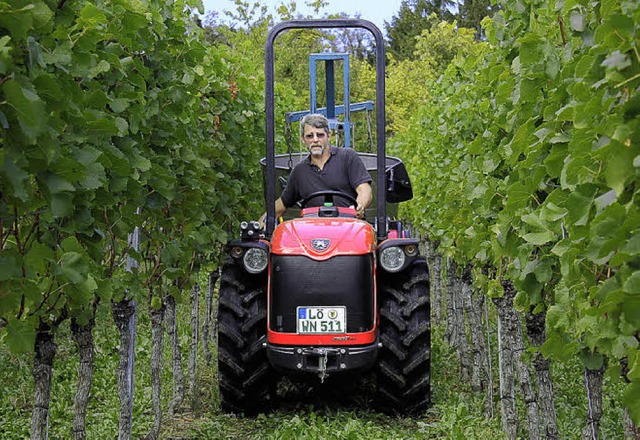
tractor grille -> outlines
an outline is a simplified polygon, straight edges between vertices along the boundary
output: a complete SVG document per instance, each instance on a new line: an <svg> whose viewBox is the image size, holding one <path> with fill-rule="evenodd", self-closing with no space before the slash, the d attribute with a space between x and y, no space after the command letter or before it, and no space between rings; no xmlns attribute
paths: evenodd
<svg viewBox="0 0 640 440"><path fill-rule="evenodd" d="M301 306L346 306L347 314L347 333L353 333L367 331L373 329L374 315L374 301L372 254L349 256L337 256L324 261L317 261L304 256L281 256L272 254L271 279L270 328L274 331L296 333L296 307Z"/></svg>

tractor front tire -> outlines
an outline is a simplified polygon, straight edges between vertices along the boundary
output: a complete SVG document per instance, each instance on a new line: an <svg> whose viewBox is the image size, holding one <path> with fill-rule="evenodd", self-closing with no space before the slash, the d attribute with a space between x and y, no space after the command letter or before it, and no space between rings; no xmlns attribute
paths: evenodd
<svg viewBox="0 0 640 440"><path fill-rule="evenodd" d="M228 256L222 269L218 305L218 375L221 409L226 412L254 415L267 410L276 384L273 370L268 361L263 345L266 341L267 321L267 301L266 296L267 278L266 273L258 274L250 274L244 270L241 260Z"/></svg>
<svg viewBox="0 0 640 440"><path fill-rule="evenodd" d="M431 330L430 325L429 273L426 261L420 257L406 270L397 274L382 274L379 296L381 301L380 312L380 338L382 345L378 359L376 404L381 411L391 414L399 414L416 415L428 408L431 402L430 373L431 354L430 337Z"/></svg>

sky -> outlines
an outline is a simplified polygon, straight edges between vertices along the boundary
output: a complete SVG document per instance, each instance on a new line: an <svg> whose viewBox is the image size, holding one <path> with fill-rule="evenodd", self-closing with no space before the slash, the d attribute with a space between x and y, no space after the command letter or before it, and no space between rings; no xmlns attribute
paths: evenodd
<svg viewBox="0 0 640 440"><path fill-rule="evenodd" d="M385 21L390 22L393 16L396 15L400 8L401 0L326 0L328 5L320 11L329 14L344 12L355 19L355 14L359 13L361 18L373 22L385 35L384 24ZM235 8L233 0L203 0L205 10L205 14L210 11L214 11L221 12L225 10L234 10ZM289 0L260 0L260 3L267 5L270 13L275 14L276 7L282 4L289 4ZM306 15L312 13L312 8L307 7L304 0L296 0L296 12ZM251 3L258 0L248 0Z"/></svg>

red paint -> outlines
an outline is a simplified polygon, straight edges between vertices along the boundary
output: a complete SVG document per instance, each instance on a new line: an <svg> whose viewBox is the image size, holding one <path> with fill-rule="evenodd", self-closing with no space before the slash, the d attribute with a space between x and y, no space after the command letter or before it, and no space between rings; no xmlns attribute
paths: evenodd
<svg viewBox="0 0 640 440"><path fill-rule="evenodd" d="M283 222L277 226L272 237L271 246L271 253L281 255L302 255L319 261L323 261L338 255L360 255L374 253L376 249L376 238L374 229L367 221L349 217L303 217ZM269 343L284 345L340 345L362 345L374 343L377 337L377 325L378 321L377 310L376 288L374 283L374 308L376 315L374 319L374 328L369 331L358 333L325 334L317 335L278 332L268 329L267 336ZM313 248L311 242L315 239L327 239L331 242L325 250L319 251ZM355 210L350 208L339 208L340 213L346 213L355 215ZM318 208L309 208L302 211L303 216L317 212ZM271 284L269 279L268 288L268 315L270 310L271 292ZM374 262L374 282L375 280L375 260ZM269 315L266 322L271 322Z"/></svg>
<svg viewBox="0 0 640 440"><path fill-rule="evenodd" d="M360 255L374 252L376 245L375 233L372 226L365 221L354 218L342 217L306 217L286 221L277 226L272 238L271 247L271 254L288 255L303 255L319 261L326 260L337 255ZM316 251L311 244L312 239L328 239L332 242L325 251ZM339 208L341 210L355 211L349 208Z"/></svg>
<svg viewBox="0 0 640 440"><path fill-rule="evenodd" d="M284 333L268 330L267 339L269 343L284 345L307 345L311 346L346 345L361 345L374 343L377 335L377 327L374 327L371 331L360 333L326 334L319 335L317 334L310 335L308 334Z"/></svg>

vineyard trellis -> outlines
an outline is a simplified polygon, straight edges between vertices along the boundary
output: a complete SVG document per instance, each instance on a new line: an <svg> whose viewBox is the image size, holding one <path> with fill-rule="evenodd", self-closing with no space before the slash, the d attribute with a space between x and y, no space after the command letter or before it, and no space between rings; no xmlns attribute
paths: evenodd
<svg viewBox="0 0 640 440"><path fill-rule="evenodd" d="M406 127L392 142L411 172L416 200L406 209L415 227L425 235L434 288L435 318L452 319L447 339L456 346L471 384L487 393L486 415L494 414L493 375L502 368L520 370L501 384L504 430L511 437L525 430L509 400L516 397L516 378L526 399L529 437L561 438L555 414L551 365L575 358L581 359L586 402L584 438L597 437L602 409L603 374L626 381L624 422L628 438L637 438L640 415L640 297L640 215L637 189L640 164L640 67L639 40L640 6L634 1L544 1L499 2L503 10L485 24L488 42L465 45L465 56L454 59L438 81L430 82L429 105L419 108L414 119L397 123ZM197 271L209 272L202 337L205 356L216 333L213 302L217 255L213 255L239 214L256 208L246 197L261 147L261 95L252 65L224 47L207 47L185 9L198 1L90 2L18 0L0 5L0 335L14 353L33 352L34 389L31 437L48 437L49 400L58 326L69 321L81 357L72 431L74 438L86 438L86 416L96 352L91 340L98 305L111 305L114 322L122 318L121 338L131 339L130 319L137 303L152 315L158 339L166 329L174 346L174 381L182 371L175 320L175 306L194 285ZM503 318L531 343L524 356L522 342L506 343L511 351L502 367L493 362L489 308L505 302ZM123 387L120 438L131 438L131 395ZM134 384L130 368L130 345L122 343L122 384ZM180 412L185 386L177 381L170 412ZM157 435L163 411L156 403L151 439ZM141 248L136 249L126 240L139 225ZM124 270L130 257L140 263L138 270ZM153 373L156 398L161 385L157 368ZM191 360L189 387L199 377ZM449 290L443 287L441 272L445 272Z"/></svg>
<svg viewBox="0 0 640 440"><path fill-rule="evenodd" d="M484 24L488 41L471 45L446 68L439 80L429 84L429 104L420 107L404 132L394 137L392 150L400 156L412 158L406 163L413 177L416 200L404 210L417 230L449 261L446 287L455 289L463 268L472 266L473 286L496 305L499 322L500 381L503 428L509 438L514 438L525 428L517 420L514 379L519 379L529 420L528 438L558 438L551 371L551 363L582 360L586 401L584 438L598 438L602 413L603 375L627 382L623 400L626 420L640 421L640 301L640 203L637 190L640 179L640 33L640 6L635 2L609 0L588 3L579 1L499 2L501 10ZM440 307L447 321L447 339L460 354L462 378L468 376L468 339L460 320L463 315L462 295L447 293L441 298L434 298L437 314ZM637 439L637 428L627 423L626 436ZM523 326L528 338L526 353L522 344ZM536 388L529 378L533 366Z"/></svg>
<svg viewBox="0 0 640 440"><path fill-rule="evenodd" d="M31 427L31 438L48 438L49 400L57 329L69 319L82 356L73 428L74 438L85 438L86 409L91 387L94 351L91 336L98 304L110 304L121 336L118 392L121 403L119 438L132 438L133 368L136 316L139 303L151 312L156 340L154 362L161 354L166 285L172 299L194 283L196 272L210 264L211 249L226 241L227 231L236 221L236 213L254 210L254 201L242 197L258 167L261 92L246 62L227 48L207 46L202 32L189 13L200 1L100 2L55 2L47 0L20 0L0 3L0 183L0 313L3 340L15 354L35 351L34 379L37 384ZM159 365L153 363L154 397L159 397ZM156 404L156 423L149 438L157 437L162 413ZM127 242L135 226L139 233L139 248ZM138 265L126 271L127 260L136 260Z"/></svg>

